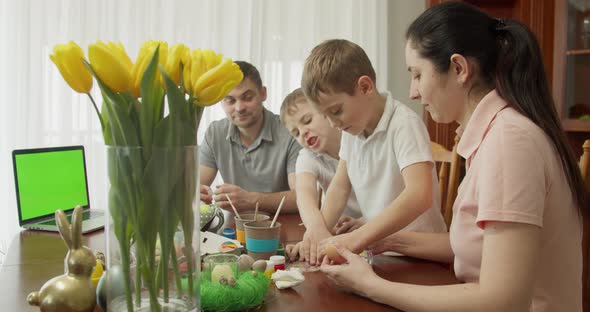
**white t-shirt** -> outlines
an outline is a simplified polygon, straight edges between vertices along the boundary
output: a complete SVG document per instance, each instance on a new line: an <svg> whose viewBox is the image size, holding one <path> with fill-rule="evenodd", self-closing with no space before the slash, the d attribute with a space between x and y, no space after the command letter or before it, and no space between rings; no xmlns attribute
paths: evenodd
<svg viewBox="0 0 590 312"><path fill-rule="evenodd" d="M312 152L312 151L302 148L299 153L296 163L296 173L310 173L314 175L318 181L318 182L324 193L324 198L329 185L335 174L339 161L327 155ZM342 215L347 215L356 218L362 217L362 214L355 196L354 191L352 191L348 199L346 207Z"/></svg>
<svg viewBox="0 0 590 312"><path fill-rule="evenodd" d="M410 165L421 162L433 162L429 138L425 125L419 116L412 110L401 102L393 99L390 93L386 92L381 95L387 97L384 111L374 132L367 138L362 135L356 136L343 132L341 141L340 158L347 161L348 175L357 198L364 217L369 221L377 216L396 199L405 187L401 170ZM436 171L433 165L431 182L433 191L433 206L403 229L422 232L442 232L447 230L440 209L440 199Z"/></svg>

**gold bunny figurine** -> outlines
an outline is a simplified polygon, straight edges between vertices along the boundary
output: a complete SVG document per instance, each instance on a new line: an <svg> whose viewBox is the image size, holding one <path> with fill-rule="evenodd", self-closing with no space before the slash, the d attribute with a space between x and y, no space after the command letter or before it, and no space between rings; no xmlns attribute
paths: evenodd
<svg viewBox="0 0 590 312"><path fill-rule="evenodd" d="M30 305L39 306L42 312L92 312L96 303L96 294L90 278L96 263L96 258L90 249L82 245L82 237L81 233L82 227L82 208L78 205L74 210L72 217L72 224L70 225L63 211L59 210L55 212L56 219L59 231L69 250L66 256L66 260L67 268L65 274L53 278L46 282L38 292L32 292L27 296L27 300Z"/></svg>

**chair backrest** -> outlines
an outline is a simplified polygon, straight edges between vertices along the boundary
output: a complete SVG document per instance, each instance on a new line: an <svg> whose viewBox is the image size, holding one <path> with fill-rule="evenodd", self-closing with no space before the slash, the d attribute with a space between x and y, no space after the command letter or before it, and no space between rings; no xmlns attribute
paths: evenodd
<svg viewBox="0 0 590 312"><path fill-rule="evenodd" d="M582 244L583 260L583 311L590 311L590 239L590 217L584 217L583 228L583 240ZM590 190L590 140L585 140L583 147L583 153L580 158L579 167L587 189Z"/></svg>
<svg viewBox="0 0 590 312"><path fill-rule="evenodd" d="M452 150L450 151L443 146L435 142L431 142L431 145L434 162L441 164L438 172L439 190L441 198L441 208L447 228L450 227L452 216L452 209L457 193L459 183L461 159L457 152L457 145L459 138L455 136L455 144Z"/></svg>
<svg viewBox="0 0 590 312"><path fill-rule="evenodd" d="M590 185L590 140L586 140L583 144L583 154L581 155L579 164L582 176L584 180L587 187L589 187Z"/></svg>

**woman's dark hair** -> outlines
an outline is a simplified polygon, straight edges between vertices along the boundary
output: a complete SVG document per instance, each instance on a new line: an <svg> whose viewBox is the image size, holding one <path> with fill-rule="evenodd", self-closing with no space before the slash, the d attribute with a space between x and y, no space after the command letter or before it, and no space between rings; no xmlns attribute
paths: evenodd
<svg viewBox="0 0 590 312"><path fill-rule="evenodd" d="M561 162L576 201L585 216L590 215L589 198L579 168L558 117L549 87L538 42L529 29L518 21L496 19L481 11L472 5L461 2L446 2L426 10L410 25L406 33L406 38L422 57L431 61L438 72L445 73L449 70L451 56L456 53L475 60L480 67L482 83L495 87L500 96L508 102L511 107L530 119L544 131L554 145L561 158Z"/></svg>

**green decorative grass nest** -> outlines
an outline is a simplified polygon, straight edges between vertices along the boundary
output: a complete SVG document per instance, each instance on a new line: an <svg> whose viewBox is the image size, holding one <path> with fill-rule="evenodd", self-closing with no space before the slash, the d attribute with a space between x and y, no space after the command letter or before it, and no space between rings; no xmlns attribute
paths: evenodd
<svg viewBox="0 0 590 312"><path fill-rule="evenodd" d="M261 272L247 271L239 275L234 286L215 284L211 283L210 273L206 272L201 272L200 277L201 281L200 288L201 305L202 311L242 311L255 308L262 304L264 298L270 284L270 280ZM187 280L183 280L183 288Z"/></svg>

